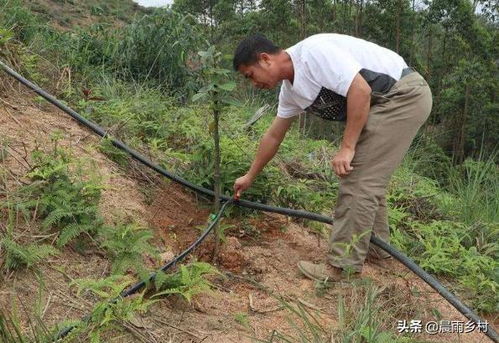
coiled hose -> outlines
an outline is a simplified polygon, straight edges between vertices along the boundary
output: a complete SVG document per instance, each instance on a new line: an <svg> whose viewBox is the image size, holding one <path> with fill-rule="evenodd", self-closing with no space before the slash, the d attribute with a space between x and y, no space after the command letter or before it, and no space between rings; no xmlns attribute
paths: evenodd
<svg viewBox="0 0 499 343"><path fill-rule="evenodd" d="M413 272L435 290L460 312L467 318L477 324L485 322L433 277L425 271L409 258L385 242L373 235L372 234L370 241L391 255ZM20 75L0 60L0 65L6 73L24 85L32 90L57 107L65 112L82 124L89 128L101 137L108 137L106 131L96 124L88 120L69 107L58 100L53 96ZM214 192L198 185L196 185L182 178L167 171L159 166L154 164L143 156L120 141L112 138L110 138L113 145L129 154L131 157L166 177L198 193L212 197L214 196ZM332 218L325 216L305 211L276 207L248 201L244 200L238 200L233 204L244 207L296 217L313 220L329 224L333 223ZM489 327L485 333L493 342L499 343L499 334L491 327ZM231 198L226 196L221 196L221 201L228 202Z"/></svg>

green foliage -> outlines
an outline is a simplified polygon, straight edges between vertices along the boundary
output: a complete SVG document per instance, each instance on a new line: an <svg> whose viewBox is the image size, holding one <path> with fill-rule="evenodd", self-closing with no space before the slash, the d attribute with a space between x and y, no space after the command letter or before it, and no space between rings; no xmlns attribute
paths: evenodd
<svg viewBox="0 0 499 343"><path fill-rule="evenodd" d="M499 131L499 122L492 113L497 113L497 103L495 96L499 89L499 83L496 76L498 71L498 67L475 58L460 60L450 73L443 78L445 87L440 94L441 98L434 111L436 116L440 116L446 129L440 140L446 149L451 150L455 161L459 163L463 162L466 156L476 156L476 152L485 150L490 154L497 148L499 141L495 133Z"/></svg>
<svg viewBox="0 0 499 343"><path fill-rule="evenodd" d="M158 272L155 279L155 288L160 291L153 296L156 297L171 294L179 294L189 302L197 294L208 292L211 288L211 283L206 278L206 276L220 273L212 265L202 262L195 262L188 265L180 265L178 272L172 275L162 272Z"/></svg>
<svg viewBox="0 0 499 343"><path fill-rule="evenodd" d="M142 292L132 297L120 298L121 291L130 284L131 279L123 276L114 275L101 280L81 279L75 280L74 283L78 288L78 295L84 291L88 292L96 296L100 299L94 307L87 321L71 332L70 337L78 337L82 338L86 337L90 342L95 343L101 342L102 335L109 330L114 329L121 330L120 322L132 319L136 313L145 313L151 305L155 303L155 300L145 300Z"/></svg>
<svg viewBox="0 0 499 343"><path fill-rule="evenodd" d="M112 64L117 70L134 79L153 78L164 84L173 92L192 89L192 83L191 72L186 65L190 60L200 44L200 33L195 23L195 19L189 15L181 15L171 11L158 11L150 15L147 15L134 21L122 31L118 46L112 60Z"/></svg>
<svg viewBox="0 0 499 343"><path fill-rule="evenodd" d="M275 337L286 341L303 342L301 343L310 342L317 343L324 342L327 338L327 334L325 329L318 320L315 313L312 312L299 302L295 304L292 304L281 299L280 302L288 311L292 315L287 318L289 325L295 334L287 334L276 331L273 332L269 342L273 342Z"/></svg>
<svg viewBox="0 0 499 343"><path fill-rule="evenodd" d="M5 267L10 270L21 269L19 268L25 267L29 268L51 256L58 254L58 251L53 246L45 244L22 244L18 243L11 238L3 237L0 242L0 246L3 253Z"/></svg>
<svg viewBox="0 0 499 343"><path fill-rule="evenodd" d="M112 83L108 85L104 81L101 87L94 90L99 95L109 100L98 102L84 101L80 102L80 109L92 119L113 130L133 146L140 147L138 139L149 146L156 157L168 170L174 170L191 181L209 188L214 186L213 172L214 164L214 145L210 140L212 122L205 112L207 108L203 106L187 108L174 107L171 102L158 90L148 89L143 86L133 93L126 89L134 85L119 83ZM313 211L329 210L333 205L337 182L329 167L329 157L332 151L323 148L325 141L301 141L296 133L290 133L288 138L282 145L279 165L293 165L293 174L302 173L302 180L295 180L275 164L267 166L255 181L251 188L244 193L246 199L268 202L272 201L280 205L303 208ZM231 107L224 110L221 126L221 185L222 193L231 194L234 180L245 173L249 167L257 145L255 141L263 132L268 124L268 120L256 123L251 131L246 132L241 130L246 120L253 114L250 109ZM123 162L122 155L107 142L101 149L117 161Z"/></svg>
<svg viewBox="0 0 499 343"><path fill-rule="evenodd" d="M148 87L144 84L127 83L103 76L98 80L99 86L92 89L93 93L106 100L97 102L89 100L80 100L78 107L81 112L104 127L108 127L113 136L123 139L132 140L132 146L141 141L150 145L154 142L159 145L158 148L163 149L167 148L165 140L173 133L168 125L170 121L178 120L178 118L172 118L172 100L166 96L160 89ZM101 150L119 163L125 162L124 156L111 144L109 140L104 140L101 144Z"/></svg>
<svg viewBox="0 0 499 343"><path fill-rule="evenodd" d="M101 142L98 149L110 159L115 162L122 167L126 167L130 162L129 154L114 146L109 138L104 138Z"/></svg>
<svg viewBox="0 0 499 343"><path fill-rule="evenodd" d="M144 276L145 271L142 265L143 257L147 255L155 257L158 250L149 243L153 236L151 232L132 223L126 224L119 224L115 227L103 226L103 220L98 211L101 187L97 179L83 162L72 158L68 151L60 146L59 137L56 133L53 137L52 151L46 152L37 149L32 153L33 169L28 173L31 183L20 187L2 204L8 229L0 242L4 264L7 269L17 269L21 267L32 267L46 258L57 253L55 248L48 244L32 243L25 238L21 239L16 236L19 229L18 218L24 218L26 222L20 224L32 226L39 221L42 229L53 231L57 238L57 246L61 247L73 241L80 245L95 244L105 249L113 261L112 273L121 273L130 270ZM89 242L86 236L79 238L83 234L90 234L93 238Z"/></svg>
<svg viewBox="0 0 499 343"><path fill-rule="evenodd" d="M72 30L59 32L48 25L44 15L36 15L19 0L5 0L0 3L0 28L11 29L16 38L51 60L58 66L65 66L82 74L97 75L101 70L118 78L136 81L152 80L172 94L182 99L187 99L185 92L190 93L196 88L196 80L193 70L195 66L191 62L202 41L202 35L194 17L187 15L181 15L170 10L144 11L150 13L132 18L124 18L131 23L124 25L106 25L101 19L99 23L90 24L84 28L73 28ZM88 4L79 2L76 7L85 7L88 14L103 17L110 9L111 5L94 2ZM113 4L115 15L124 8L124 4ZM65 89L65 95L75 95L71 90ZM62 18L57 18L63 26L67 25ZM48 16L57 15L49 12Z"/></svg>
<svg viewBox="0 0 499 343"><path fill-rule="evenodd" d="M274 330L268 339L254 339L259 342L271 342L280 341L289 342L318 343L332 340L340 342L351 343L367 342L372 343L383 343L387 342L398 343L409 343L418 341L410 338L396 337L391 333L393 328L392 324L401 312L399 308L403 298L391 290L375 288L372 283L362 283L353 283L345 290L348 294L340 295L338 299L338 323L333 327L325 326L316 312L304 304L302 300L292 302L275 295L275 297L288 313L287 319L289 329L285 331Z"/></svg>
<svg viewBox="0 0 499 343"><path fill-rule="evenodd" d="M11 343L21 343L28 342L23 336L21 330L19 326L16 322L13 322L6 317L3 312L0 315L0 338L2 342Z"/></svg>
<svg viewBox="0 0 499 343"><path fill-rule="evenodd" d="M197 101L204 99L209 101L213 116L213 120L209 125L209 130L213 138L213 155L211 157L213 161L213 168L210 172L213 174L214 208L217 212L220 207L220 198L222 190L221 181L221 160L220 137L220 121L224 103L230 103L232 99L229 98L227 94L234 89L236 83L226 80L231 72L226 69L220 68L222 55L213 44L205 51L197 52L201 58L202 69L201 73L204 85L193 97L193 101ZM220 242L223 236L220 225L216 224L214 230L216 238L213 254L215 261L218 257Z"/></svg>
<svg viewBox="0 0 499 343"><path fill-rule="evenodd" d="M249 323L248 314L239 312L239 313L234 314L234 320L241 325L247 328L249 328L251 327Z"/></svg>
<svg viewBox="0 0 499 343"><path fill-rule="evenodd" d="M498 298L497 293L499 282L497 275L499 268L499 256L496 243L492 243L488 245L489 250L480 250L475 244L467 247L464 243L472 232L472 227L468 227L464 224L447 221L435 221L425 224L415 221L408 223L411 229L410 235L402 234L402 240L412 242L401 247L403 251L410 247L408 254L422 267L433 273L447 275L456 279L461 286L459 286L468 297L473 306L485 312L492 312L497 311ZM495 231L495 238L499 232L496 224ZM398 232L399 238L402 233Z"/></svg>
<svg viewBox="0 0 499 343"><path fill-rule="evenodd" d="M32 180L31 184L20 189L20 193L26 194L28 199L27 203L29 207L37 209L36 213L39 218L43 219L42 227L46 229L56 229L60 232L57 241L57 246L63 246L73 239L86 232L95 233L100 224L100 219L97 214L101 188L95 180L85 180L81 177L72 177L69 170L71 161L69 155L64 149L57 146L57 139L55 139L53 152L47 153L36 149L32 154L32 159L34 163L34 168L27 176ZM77 171L82 172L81 165Z"/></svg>
<svg viewBox="0 0 499 343"><path fill-rule="evenodd" d="M246 137L242 136L238 138L230 138L222 136L220 141L221 151L221 163L223 167L221 170L221 185L222 193L231 194L233 183L236 178L245 174L249 168L251 162L246 150L241 149L242 146L248 149L253 146L255 151L256 144ZM214 144L211 142L199 142L196 149L191 158L191 169L186 171L186 175L194 182L202 185L205 187L212 188L214 184L213 173L213 164ZM255 181L251 188L246 191L244 195L246 199L255 199L259 198L264 201L270 198L272 189L267 186L270 184L274 184L277 176L277 171L275 167L269 166L263 171Z"/></svg>
<svg viewBox="0 0 499 343"><path fill-rule="evenodd" d="M50 335L49 331L39 317L34 318L30 318L29 323L31 333L28 338L23 331L18 319L12 314L2 309L0 312L0 342L5 343L45 343L50 341Z"/></svg>
<svg viewBox="0 0 499 343"><path fill-rule="evenodd" d="M393 328L392 324L397 318L395 314L400 312L401 302L404 300L399 295L385 289L381 289L370 283L353 286L350 296L340 296L338 300L338 314L339 320L337 329L333 331L334 337L345 343L365 342L374 343L382 343L389 342L393 343L414 342L419 342L419 340L399 336L395 336L391 333ZM398 308L393 308L393 303Z"/></svg>
<svg viewBox="0 0 499 343"><path fill-rule="evenodd" d="M461 167L454 167L450 184L458 184L465 189L461 192L446 193L437 187L435 182L415 175L404 169L400 169L395 176L387 199L392 206L389 212L389 220L392 228L391 243L406 253L425 269L433 273L452 277L457 281L456 288L478 309L485 312L497 311L498 298L489 294L496 294L499 283L497 272L499 265L499 250L497 244L499 237L499 227L496 221L487 221L495 217L490 217L489 206L494 204L493 193L498 191L491 183L497 176L494 171L495 166L477 164L470 161L465 174L460 174ZM464 209L462 204L469 204L474 212ZM467 174L472 178L466 182L462 181Z"/></svg>
<svg viewBox="0 0 499 343"><path fill-rule="evenodd" d="M201 57L200 62L203 67L201 73L205 81L203 87L193 96L192 100L196 101L209 99L213 108L217 110L221 110L220 103L234 104L234 100L228 97L227 93L231 92L236 86L235 82L227 80L228 79L232 71L220 67L222 56L221 52L217 51L215 46L211 44L206 51L199 51L198 54Z"/></svg>
<svg viewBox="0 0 499 343"><path fill-rule="evenodd" d="M112 270L112 274L123 274L128 270L132 269L137 273L141 275L146 275L141 261L144 255L157 256L157 248L149 244L153 237L153 235L151 231L132 224L123 224L113 227L104 226L100 233L102 242L101 246L107 250L113 259Z"/></svg>
<svg viewBox="0 0 499 343"><path fill-rule="evenodd" d="M0 27L11 29L17 38L23 41L28 41L34 38L34 36L38 34L38 32L45 29L40 25L42 24L39 18L32 13L29 9L24 6L20 0L4 0L0 2Z"/></svg>
<svg viewBox="0 0 499 343"><path fill-rule="evenodd" d="M351 314L352 309L349 308L345 303L345 299L340 296L338 303L339 326L343 332L340 336L343 342L354 342L358 339L364 339L368 342L387 342L392 341L391 335L385 332L380 332L379 327L382 323L376 317L376 313L380 310L379 306L376 302L377 292L373 287L368 287L364 302L361 306L360 311L354 320ZM358 306L361 304L354 304Z"/></svg>
<svg viewBox="0 0 499 343"><path fill-rule="evenodd" d="M181 264L178 272L172 275L161 272L156 274L155 285L160 292L154 294L152 299L146 299L143 292L130 297L122 298L120 293L129 286L131 281L129 277L114 275L99 280L87 279L78 279L72 283L78 287L78 296L83 292L87 292L97 297L99 300L93 309L88 319L81 323L70 334L70 338L86 338L91 342L101 342L102 336L111 329L121 330L120 322L132 320L136 313L145 313L151 305L158 301L157 297L169 294L179 294L189 301L197 294L209 291L211 284L204 278L208 275L218 273L214 267L206 263L196 262L186 266Z"/></svg>
<svg viewBox="0 0 499 343"><path fill-rule="evenodd" d="M449 167L452 165L452 160L445 152L433 136L423 133L423 134L416 136L411 148L404 159L403 165L408 169L421 176L437 181L440 186L444 186L447 184Z"/></svg>
<svg viewBox="0 0 499 343"><path fill-rule="evenodd" d="M14 34L13 32L7 29L0 29L0 47L2 47L2 50L6 47L7 43L13 38Z"/></svg>
<svg viewBox="0 0 499 343"><path fill-rule="evenodd" d="M203 4L185 0L174 4L181 14L166 10L153 11L151 15L135 18L131 24L105 25L99 22L86 28L59 32L47 26L47 10L35 14L20 0L0 1L0 56L35 81L58 81L60 67L71 67L72 79L60 92L87 115L136 148L147 150L163 166L207 187L213 187L213 144L207 143L214 124L207 114L208 106L184 106L201 82L197 52L208 35L219 43L217 49L224 54L233 52L235 42L252 32L263 32L284 48L313 33L335 31L369 39L397 51L423 74L430 84L434 95L434 110L427 128L429 134L421 139L421 145L394 178L388 196L392 242L432 272L453 277L477 309L492 312L497 299L489 295L497 293L498 189L496 157L498 120L497 83L497 9L480 1L484 11L475 10L469 1L434 0L423 10L412 7L409 1L335 2L297 2L269 0L236 4L223 0ZM146 244L146 232L120 225L117 236L108 231L100 237L101 219L95 214L100 192L96 182L73 176L70 162L59 152L40 157L31 175L33 183L21 192L20 201L14 201L16 211L24 217L36 214L46 228L59 232L58 243L60 247L85 232L91 233L118 260L128 258L122 246L127 238ZM269 165L245 194L245 198L329 214L335 198L338 182L328 165L335 148L321 150L331 142L310 140L292 131L287 136L274 163ZM266 116L245 131L240 128L252 114L252 106L263 98L248 87L240 86L237 93L245 104L229 107L223 114L221 148L222 167L221 180L223 192L230 195L233 181L248 169L257 146L256 142L270 122ZM16 265L32 265L41 258L24 259L44 250L9 233L1 244L23 253L10 255ZM114 3L88 2L89 11L102 18L108 15L122 16ZM216 89L230 90L234 85L225 81L217 84L209 82L198 97L200 101ZM128 161L105 141L100 149L120 164ZM88 88L105 101L80 98L80 88ZM227 71L213 67L210 78L229 76ZM368 338L375 328L370 326L355 337ZM274 103L276 94L268 92L265 99ZM477 156L479 149L491 160ZM221 67L226 66L229 59L221 60ZM451 161L463 163L453 167ZM465 160L471 156L480 161ZM139 249L132 252L139 258ZM176 95L174 100L164 94Z"/></svg>
<svg viewBox="0 0 499 343"><path fill-rule="evenodd" d="M475 161L468 159L460 166L449 168L448 173L448 188L451 193L455 195L458 200L448 205L447 211L452 212L457 219L468 224L479 222L499 222L499 169L495 161L495 156L491 155L488 159Z"/></svg>
<svg viewBox="0 0 499 343"><path fill-rule="evenodd" d="M32 183L23 185L14 192L9 193L5 201L1 203L2 217L6 222L6 233L2 234L0 244L4 262L4 266L8 269L31 268L48 257L56 255L58 251L51 245L41 243L23 235L19 235L18 231L26 227L32 227L37 221L41 221L41 228L46 230L52 229L57 238L57 245L62 246L83 233L95 233L100 225L100 219L97 214L97 207L100 194L100 187L94 179L82 180L83 166L75 164L66 150L58 146L59 137L54 134L52 151L48 152L37 150L33 151L31 158L33 165L31 170L27 175Z"/></svg>

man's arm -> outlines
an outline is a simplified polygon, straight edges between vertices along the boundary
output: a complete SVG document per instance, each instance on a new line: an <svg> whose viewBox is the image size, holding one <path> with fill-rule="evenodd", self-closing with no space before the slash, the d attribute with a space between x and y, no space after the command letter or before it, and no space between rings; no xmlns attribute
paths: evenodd
<svg viewBox="0 0 499 343"><path fill-rule="evenodd" d="M287 118L276 117L273 122L260 141L260 143L255 157L249 170L246 174L235 181L234 186L235 198L238 199L243 191L248 188L256 177L263 169L267 163L271 160L278 150L279 147L295 117Z"/></svg>
<svg viewBox="0 0 499 343"><path fill-rule="evenodd" d="M371 88L359 73L354 78L349 88L347 95L347 120L340 149L333 159L332 164L334 170L337 175L341 177L349 174L353 169L350 164L354 156L357 142L361 132L367 121L370 107Z"/></svg>

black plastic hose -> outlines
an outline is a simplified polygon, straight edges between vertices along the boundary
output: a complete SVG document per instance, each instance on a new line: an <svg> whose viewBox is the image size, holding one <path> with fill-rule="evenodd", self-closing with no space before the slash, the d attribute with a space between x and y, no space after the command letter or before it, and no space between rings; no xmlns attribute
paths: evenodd
<svg viewBox="0 0 499 343"><path fill-rule="evenodd" d="M483 323L484 321L434 278L420 267L412 260L385 242L373 235L372 234L370 241L391 255L413 272L435 290L468 319L476 323ZM20 75L1 61L0 65L4 70L8 74L47 100L102 137L107 137L106 131L96 124L88 120L66 105L62 103L53 96ZM169 172L157 165L156 165L134 150L125 145L123 142L110 138L113 145L129 154L135 159L161 174L176 182L181 184L194 191L212 197L214 196L213 191L194 184L180 177ZM276 207L243 200L240 200L233 203L239 206L296 217L313 220L329 224L333 224L333 219L329 217L305 211ZM485 333L492 341L499 343L499 335L493 328L489 327ZM223 195L220 200L225 201L232 199Z"/></svg>

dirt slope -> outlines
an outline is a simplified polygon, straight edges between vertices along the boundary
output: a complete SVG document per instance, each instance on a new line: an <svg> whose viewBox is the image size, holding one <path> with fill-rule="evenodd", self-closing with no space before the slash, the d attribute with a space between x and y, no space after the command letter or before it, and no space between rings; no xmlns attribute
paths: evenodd
<svg viewBox="0 0 499 343"><path fill-rule="evenodd" d="M393 261L389 269L367 264L363 273L364 279L356 286L340 285L318 292L316 285L298 274L295 264L302 259L319 261L324 255L326 241L285 217L272 214L264 214L259 217L224 221L233 226L228 232L228 239L222 250L219 267L224 272L231 272L233 277L212 279L215 287L211 294L199 296L190 304L176 297L165 298L155 305L147 315L136 320L132 328L110 340L116 342L249 342L251 336L269 340L274 330L298 337L296 326L302 326L269 292L278 294L294 306L299 304L314 314L324 327L339 326L338 299L342 297L347 305L355 306L364 299L361 285L370 282L380 288L385 310L392 315L393 321L385 324L389 331L396 333L396 321L406 319L434 320L432 312L433 308L442 314L442 319L467 321L437 294L401 265ZM95 164L106 185L100 207L107 220L112 222L116 217L130 216L155 229L159 247L169 256L181 252L199 233L198 226L203 226L209 214L209 207L199 199L170 182L161 182L148 204L136 179L127 175L95 149L99 139L77 125L72 119L56 110L50 105L36 106L31 102L29 93L9 92L10 96L0 92L0 138L8 143L6 159L2 162L11 172L7 188L12 189L20 183L29 167L29 152L37 145L50 145L50 134L55 130L63 131L63 144L71 147L78 156L87 158ZM5 277L0 287L0 307L9 309L13 307L31 309L39 302L43 319L49 327L63 320L79 318L88 313L92 305L92 300L76 294L67 284L74 278L107 276L110 268L109 261L97 253L91 251L82 256L70 248L65 248L60 255L51 258L40 266L43 285L34 273L27 271L14 273ZM420 339L433 342L487 342L485 335L474 332L460 337L454 334L418 335ZM213 242L209 240L197 250L192 258L209 261Z"/></svg>
<svg viewBox="0 0 499 343"><path fill-rule="evenodd" d="M57 29L64 30L72 30L78 27L84 28L97 23L103 24L104 23L120 26L127 22L137 14L143 14L148 11L131 0L109 0L107 1L97 0L75 1L71 0L67 1L47 0L24 0L23 3L32 11L47 20L47 23Z"/></svg>

